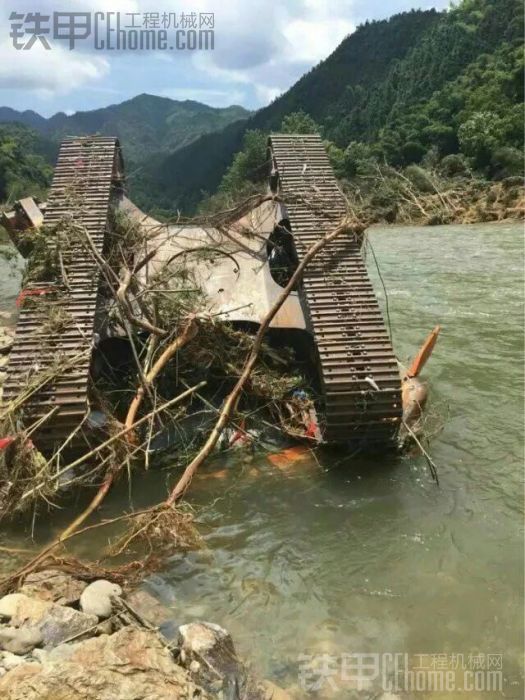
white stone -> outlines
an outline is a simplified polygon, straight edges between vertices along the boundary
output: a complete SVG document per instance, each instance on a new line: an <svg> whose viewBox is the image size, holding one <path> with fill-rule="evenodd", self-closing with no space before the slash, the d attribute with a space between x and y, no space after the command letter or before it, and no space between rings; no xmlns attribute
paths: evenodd
<svg viewBox="0 0 525 700"><path fill-rule="evenodd" d="M11 618L11 625L22 629L37 628L41 632L45 646L53 646L73 636L81 634L94 627L98 622L98 617L84 613L69 607L20 594L13 607L14 611ZM16 650L3 646L10 651Z"/></svg>
<svg viewBox="0 0 525 700"><path fill-rule="evenodd" d="M91 615L95 615L100 618L105 618L110 616L112 612L112 598L119 597L122 593L122 588L118 585L106 580L100 579L88 585L82 593L80 597L80 606L83 612Z"/></svg>
<svg viewBox="0 0 525 700"><path fill-rule="evenodd" d="M192 660L189 667L190 672L194 673L198 673L200 671L201 665L198 661L194 660Z"/></svg>
<svg viewBox="0 0 525 700"><path fill-rule="evenodd" d="M14 654L23 655L32 651L34 647L42 643L43 637L40 631L33 627L24 627L20 628L14 627L2 627L0 630L0 647L7 652Z"/></svg>
<svg viewBox="0 0 525 700"><path fill-rule="evenodd" d="M18 605L22 602L26 600L26 595L19 593L13 593L2 597L0 600L0 617L10 618L14 616L16 612Z"/></svg>
<svg viewBox="0 0 525 700"><path fill-rule="evenodd" d="M42 649L35 648L32 652L32 657L34 657L38 662L43 663L47 660L48 653L46 650Z"/></svg>
<svg viewBox="0 0 525 700"><path fill-rule="evenodd" d="M23 663L27 660L22 656L17 655L10 652L4 651L1 657L0 663L3 668L10 670Z"/></svg>

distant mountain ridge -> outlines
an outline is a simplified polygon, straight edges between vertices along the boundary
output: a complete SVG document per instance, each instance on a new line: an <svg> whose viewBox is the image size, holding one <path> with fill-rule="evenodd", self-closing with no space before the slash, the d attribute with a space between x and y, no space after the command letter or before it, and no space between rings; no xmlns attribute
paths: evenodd
<svg viewBox="0 0 525 700"><path fill-rule="evenodd" d="M0 122L21 124L35 130L41 135L57 144L66 135L100 134L116 136L121 140L126 160L136 163L156 153L173 152L190 144L202 135L219 130L233 122L245 119L250 116L250 111L235 105L224 108L215 108L192 100L178 101L169 98L142 94L124 102L95 110L77 112L71 115L59 112L47 119L32 110L19 112L8 107L0 107Z"/></svg>

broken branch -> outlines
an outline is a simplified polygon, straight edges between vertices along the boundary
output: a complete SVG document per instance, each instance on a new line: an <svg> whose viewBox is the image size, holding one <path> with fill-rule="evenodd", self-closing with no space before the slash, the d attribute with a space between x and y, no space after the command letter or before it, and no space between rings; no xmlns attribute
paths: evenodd
<svg viewBox="0 0 525 700"><path fill-rule="evenodd" d="M343 222L331 232L327 234L310 248L298 266L280 295L262 322L255 337L252 348L239 378L225 402L214 427L204 445L187 467L166 501L166 506L173 506L184 494L188 488L195 473L212 451L225 427L245 385L256 363L265 334L271 322L290 294L295 288L305 269L314 257L329 243L343 233L349 231L349 225ZM359 229L363 225L359 224Z"/></svg>

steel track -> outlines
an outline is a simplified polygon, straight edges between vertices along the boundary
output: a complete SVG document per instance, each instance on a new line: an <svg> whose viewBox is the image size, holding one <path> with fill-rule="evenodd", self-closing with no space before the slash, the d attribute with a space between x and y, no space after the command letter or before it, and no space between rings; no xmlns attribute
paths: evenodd
<svg viewBox="0 0 525 700"><path fill-rule="evenodd" d="M328 442L343 442L354 440L370 443L385 443L393 440L399 426L402 412L400 379L397 363L361 251L361 241L349 234L336 239L323 250L305 270L301 293L308 324L318 350L319 370L323 391L323 437ZM335 177L320 136L275 134L270 137L269 144L274 167L278 173L280 193L286 203L299 260L309 247L337 225L346 214L346 204Z"/></svg>
<svg viewBox="0 0 525 700"><path fill-rule="evenodd" d="M115 138L99 137L67 138L61 145L44 219L44 227L73 231L68 234L69 245L61 246L62 266L49 281L29 284L27 290L45 289L49 292L44 296L27 298L19 315L13 347L10 353L4 389L4 401L14 400L24 391L41 383L59 366L63 368L32 395L23 405L24 424L34 423L55 407L55 412L36 434L35 444L47 446L62 442L81 424L88 411L88 387L92 349L94 345L100 299L101 274L84 232L88 233L94 247L99 255L104 255L110 199L120 166L119 146ZM53 314L63 317L64 323L55 327L49 322L51 308ZM52 234L47 243L50 254L57 243Z"/></svg>

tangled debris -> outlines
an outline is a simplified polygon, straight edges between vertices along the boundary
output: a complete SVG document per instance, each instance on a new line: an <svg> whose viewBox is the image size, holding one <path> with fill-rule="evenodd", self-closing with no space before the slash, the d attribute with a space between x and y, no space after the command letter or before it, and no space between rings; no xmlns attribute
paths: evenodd
<svg viewBox="0 0 525 700"><path fill-rule="evenodd" d="M449 177L436 169L424 169L416 165L409 165L403 172L385 164L368 162L361 165L359 171L351 181L343 181L343 188L352 206L359 216L370 224L386 222L407 225L422 225L465 224L523 219L525 212L525 196L523 190L523 179L519 177L510 177L498 182L489 183L467 171L460 177Z"/></svg>
<svg viewBox="0 0 525 700"><path fill-rule="evenodd" d="M312 438L304 430L304 420L313 405L310 397L302 390L308 383L292 348L272 347L265 335L271 321L298 282L305 267L326 244L348 230L360 235L364 225L350 217L313 246L298 266L255 335L207 310L206 299L194 278L191 255L212 260L225 253L235 261L235 255L200 244L167 260L145 278L143 272L156 253L155 229L143 229L138 222L117 211L112 215L108 254L100 257L86 229L72 218L62 220L53 230L41 229L27 269L26 282L48 286L53 296L40 305L41 295L22 298L21 303L37 304L42 311L42 326L58 333L71 322L60 303L69 285L60 250L73 240L97 263L105 283L108 337L127 340L129 362L117 369L107 360L91 386L91 404L102 417L102 430L90 432L105 436L98 444L72 459L75 434L44 457L34 446L30 437L54 412L27 428L23 408L35 391L67 369L59 356L44 376L35 368L25 392L0 410L1 434L15 436L0 456L0 474L4 485L0 498L0 518L12 518L30 509L34 517L59 504L62 496L73 488L98 486L92 501L62 533L21 569L0 581L4 590L12 589L24 576L59 557L64 565L70 560L64 551L64 543L86 529L81 527L96 510L121 475L141 464L150 466L153 444L176 428L178 436L174 467L186 467L165 502L145 512L126 515L128 527L103 555L109 558L140 550L142 570L156 566L160 557L175 547L196 547L201 542L190 511L179 501L188 488L198 467L215 450L228 429L253 438L252 425L266 425L279 434ZM246 211L276 195L250 197L239 206L198 223L223 232ZM77 434L88 440L88 418L77 427ZM242 234L248 237L258 234L246 228ZM194 425L186 433L180 429L186 423ZM173 456L173 442L166 445Z"/></svg>

